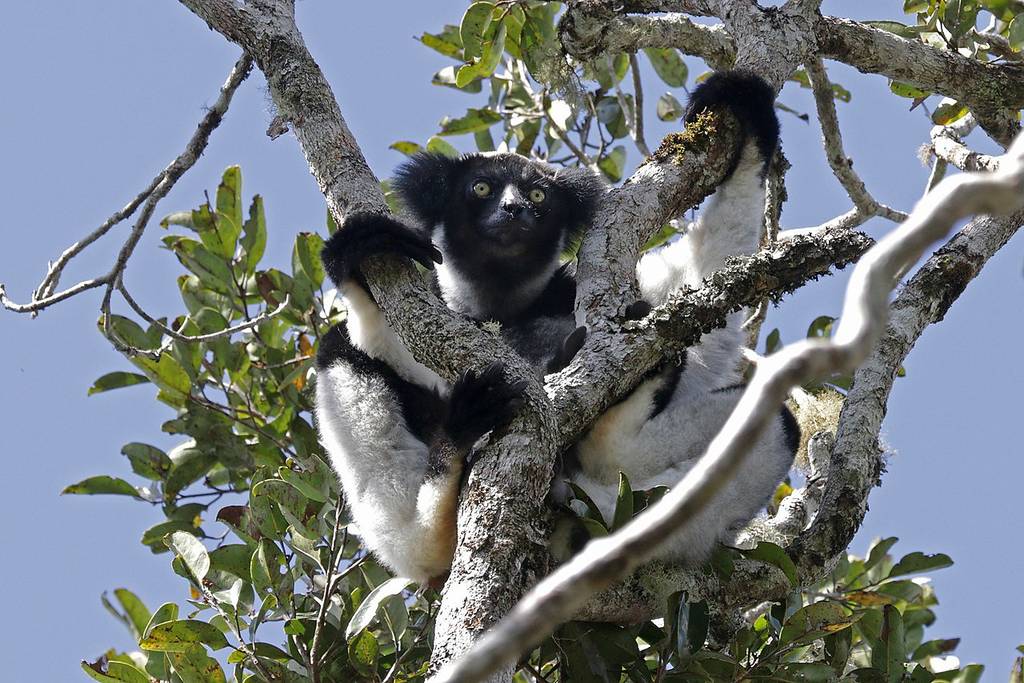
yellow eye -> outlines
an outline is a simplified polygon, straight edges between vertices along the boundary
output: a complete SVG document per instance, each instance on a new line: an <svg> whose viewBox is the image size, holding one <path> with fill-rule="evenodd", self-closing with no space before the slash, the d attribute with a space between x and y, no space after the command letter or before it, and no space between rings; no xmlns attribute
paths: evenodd
<svg viewBox="0 0 1024 683"><path fill-rule="evenodd" d="M491 192L491 186L486 182L482 181L478 181L473 184L472 189L476 196L483 198L488 196Z"/></svg>
<svg viewBox="0 0 1024 683"><path fill-rule="evenodd" d="M535 204L539 204L543 202L546 196L545 192L541 189L535 188L530 191L528 196L530 201Z"/></svg>

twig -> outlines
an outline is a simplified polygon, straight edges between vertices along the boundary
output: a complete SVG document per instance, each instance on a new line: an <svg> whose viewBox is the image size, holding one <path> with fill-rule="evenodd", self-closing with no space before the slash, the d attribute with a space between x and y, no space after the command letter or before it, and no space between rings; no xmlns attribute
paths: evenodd
<svg viewBox="0 0 1024 683"><path fill-rule="evenodd" d="M174 340L185 342L205 342L228 336L253 328L283 312L290 303L290 294L286 294L285 299L273 310L266 310L254 318L250 318L243 322L216 332L197 335L186 335L161 322L146 312L134 299L129 293L122 282L117 289L131 309L137 313L142 319L158 328L167 336ZM181 329L184 329L187 322L182 324ZM138 352L144 352L140 348Z"/></svg>
<svg viewBox="0 0 1024 683"><path fill-rule="evenodd" d="M634 89L634 109L631 130L637 148L645 157L650 156L651 152L645 140L643 110L644 99L642 83L638 62L635 53L629 53L629 61ZM624 98L617 84L616 88L621 107L624 103ZM625 114L625 107L623 108Z"/></svg>
<svg viewBox="0 0 1024 683"><path fill-rule="evenodd" d="M917 260L930 244L948 233L958 219L975 213L1006 213L1024 204L1024 136L1020 136L1002 160L1000 172L992 174L965 174L948 179L920 201L911 216L863 257L851 276L841 321L832 340L802 340L765 359L724 427L695 466L663 499L613 535L592 541L581 553L538 584L505 618L480 638L462 658L445 666L433 681L440 683L478 681L500 668L547 635L555 625L567 619L596 591L627 575L698 514L730 480L747 455L748 445L755 442L791 387L839 369L853 369L866 358L884 331L888 313L888 297L899 271Z"/></svg>
<svg viewBox="0 0 1024 683"><path fill-rule="evenodd" d="M805 63L811 83L823 136L826 155L834 174L862 215L873 216L877 215L896 222L906 221L906 213L891 208L876 201L868 191L863 181L853 169L853 162L844 152L832 87L820 57L816 56Z"/></svg>
<svg viewBox="0 0 1024 683"><path fill-rule="evenodd" d="M138 195L90 234L70 246L49 266L47 274L35 291L29 304L18 304L7 298L2 284L0 284L0 306L15 312L36 314L49 306L88 290L105 285L107 289L103 302L104 316L109 320L110 294L118 287L128 260L140 238L159 200L165 196L181 176L194 165L207 146L211 134L220 123L237 88L248 75L253 63L248 54L243 54L236 63L223 86L214 105L208 109L182 153L176 158ZM128 238L122 247L110 271L104 275L81 282L58 293L54 293L64 268L73 258L119 223L133 215L141 204L143 209Z"/></svg>
<svg viewBox="0 0 1024 683"><path fill-rule="evenodd" d="M326 618L328 607L334 588L334 572L341 553L338 544L338 540L344 502L343 497L339 494L336 504L335 513L336 517L333 527L329 553L330 559L329 565L326 569L325 583L323 595L319 608L315 624L314 636L310 646L308 666L312 683L320 683L320 648L322 641L322 633ZM346 529L340 548L343 550L348 536Z"/></svg>

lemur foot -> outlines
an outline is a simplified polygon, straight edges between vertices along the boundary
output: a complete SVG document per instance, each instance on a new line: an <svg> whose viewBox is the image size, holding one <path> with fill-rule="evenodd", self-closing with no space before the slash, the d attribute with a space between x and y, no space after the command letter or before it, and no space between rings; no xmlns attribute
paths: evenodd
<svg viewBox="0 0 1024 683"><path fill-rule="evenodd" d="M448 399L448 410L445 426L448 435L457 446L467 449L486 433L507 423L522 404L525 382L508 383L503 376L504 367L500 362L487 366L480 374L468 369L454 384Z"/></svg>
<svg viewBox="0 0 1024 683"><path fill-rule="evenodd" d="M747 70L734 70L715 73L696 88L691 95L684 118L685 123L691 123L704 111L724 107L729 109L742 125L745 138L752 138L756 144L766 172L778 144L779 134L779 125L774 106L775 92L770 85L759 76ZM726 175L731 175L735 167L735 162Z"/></svg>
<svg viewBox="0 0 1024 683"><path fill-rule="evenodd" d="M551 374L560 371L569 365L569 364L582 347L586 339L587 329L585 326L581 326L565 337L552 359L548 362L547 367L546 374Z"/></svg>
<svg viewBox="0 0 1024 683"><path fill-rule="evenodd" d="M625 311L625 320L630 321L639 320L645 317L651 312L652 308L651 304L641 299L628 306Z"/></svg>
<svg viewBox="0 0 1024 683"><path fill-rule="evenodd" d="M335 285L358 276L359 267L366 258L377 255L394 254L407 257L419 263L428 269L432 269L434 264L442 262L441 252L431 243L428 237L387 216L368 213L356 213L345 220L344 224L326 243L322 253L322 259L326 270Z"/></svg>

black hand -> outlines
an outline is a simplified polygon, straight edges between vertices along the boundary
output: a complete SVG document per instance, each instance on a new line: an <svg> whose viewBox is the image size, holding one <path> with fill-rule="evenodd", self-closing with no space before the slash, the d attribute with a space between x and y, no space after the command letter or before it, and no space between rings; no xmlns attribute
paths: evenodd
<svg viewBox="0 0 1024 683"><path fill-rule="evenodd" d="M445 423L446 431L454 443L461 448L468 448L486 433L505 424L521 406L526 382L508 383L503 377L503 365L495 362L478 374L472 370L468 370L455 382L448 399L448 411Z"/></svg>
<svg viewBox="0 0 1024 683"><path fill-rule="evenodd" d="M558 372L567 367L577 353L582 347L586 339L587 329L584 325L577 328L563 340L552 359L548 362L547 369L547 374Z"/></svg>
<svg viewBox="0 0 1024 683"><path fill-rule="evenodd" d="M442 263L442 255L426 236L389 217L371 213L358 213L348 217L341 228L327 241L322 253L322 259L326 270L332 281L338 286L343 281L355 277L363 260L371 256L385 254L394 254L410 258L429 269L436 263Z"/></svg>

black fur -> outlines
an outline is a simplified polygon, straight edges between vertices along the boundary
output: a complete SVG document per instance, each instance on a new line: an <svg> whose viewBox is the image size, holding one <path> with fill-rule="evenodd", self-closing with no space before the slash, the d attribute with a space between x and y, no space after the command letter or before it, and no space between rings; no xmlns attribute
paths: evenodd
<svg viewBox="0 0 1024 683"><path fill-rule="evenodd" d="M625 315L625 320L639 320L645 317L651 312L652 308L651 304L641 299L631 304L626 308Z"/></svg>
<svg viewBox="0 0 1024 683"><path fill-rule="evenodd" d="M559 169L512 154L485 156L473 153L454 160L434 154L419 154L398 169L393 186L401 200L425 229L440 228L449 265L473 282L481 299L494 302L492 318L504 322L503 304L508 302L510 284L523 283L547 269L563 248L591 223L603 185L593 173L584 169ZM558 292L559 306L567 297L561 297L563 288L575 295L574 284L569 277ZM545 196L538 204L527 200L531 190L542 190ZM503 199L506 188L513 188L519 198L510 204ZM472 189L479 182L486 183L490 190L483 198ZM509 317L521 311L509 309Z"/></svg>
<svg viewBox="0 0 1024 683"><path fill-rule="evenodd" d="M671 368L663 384L658 388L653 397L653 405L649 418L653 418L665 410L674 393L679 382L682 374L685 370L687 362L688 354L684 351L678 365Z"/></svg>
<svg viewBox="0 0 1024 683"><path fill-rule="evenodd" d="M445 432L457 447L467 449L487 432L505 424L520 407L526 386L524 382L508 383L503 376L504 369L501 363L493 363L478 374L472 370L467 370L454 384L448 399L447 414L445 418Z"/></svg>
<svg viewBox="0 0 1024 683"><path fill-rule="evenodd" d="M336 285L340 286L343 281L353 278L360 280L359 267L366 257L384 254L394 254L411 258L430 270L435 263L442 263L441 253L430 241L427 236L406 226L390 217L371 213L356 213L346 218L344 226L328 239L321 255L327 274Z"/></svg>
<svg viewBox="0 0 1024 683"><path fill-rule="evenodd" d="M578 352L582 347L586 339L587 329L585 326L578 327L564 339L557 349L555 354L547 364L546 373L549 374L557 372L567 367Z"/></svg>
<svg viewBox="0 0 1024 683"><path fill-rule="evenodd" d="M751 72L742 70L714 73L694 90L690 98L684 119L688 124L704 111L724 107L728 108L741 124L745 141L749 137L753 137L762 158L765 173L778 145L779 135L779 125L774 106L775 92L762 78ZM738 155L732 162L725 177L729 178L739 161Z"/></svg>
<svg viewBox="0 0 1024 683"><path fill-rule="evenodd" d="M793 414L787 406L783 405L781 409L781 417L783 425L783 430L786 440L787 448L795 455L799 447L801 436L801 431L798 423Z"/></svg>

